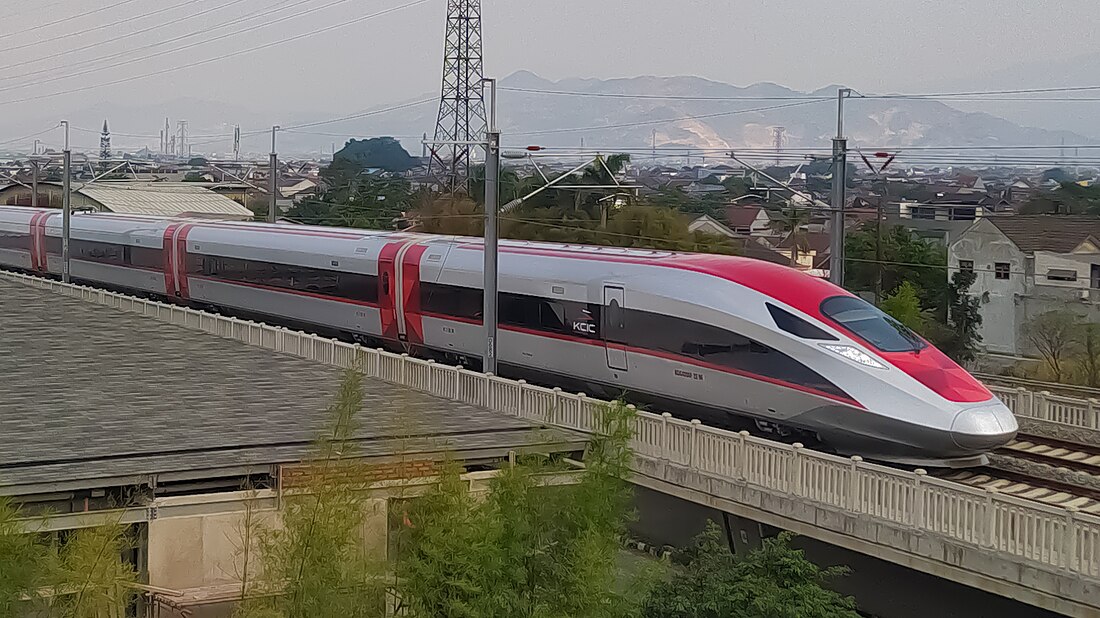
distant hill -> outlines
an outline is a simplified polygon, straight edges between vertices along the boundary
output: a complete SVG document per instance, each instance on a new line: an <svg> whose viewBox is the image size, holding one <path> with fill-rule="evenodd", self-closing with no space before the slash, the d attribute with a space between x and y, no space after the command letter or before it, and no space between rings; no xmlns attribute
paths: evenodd
<svg viewBox="0 0 1100 618"><path fill-rule="evenodd" d="M551 146L577 146L582 139L590 146L643 148L652 145L655 130L657 144L718 148L770 148L773 144L773 126L785 127L785 147L825 147L836 132L836 106L833 100L822 102L784 101L790 97L836 97L837 85L810 92L800 92L770 82L741 87L691 76L661 77L650 76L605 80L577 78L551 81L524 70L501 80L499 120L506 143L514 145L527 143ZM987 113L967 112L939 102L926 100L888 100L852 98L846 107L846 134L857 145L868 147L907 147L924 146L955 147L1025 145L1094 142L1080 133L1022 126ZM436 109L429 104L371 118L373 128L400 135L416 135L434 128ZM619 97L615 95L730 98L743 97L749 100L689 100ZM597 96L571 96L515 91L519 89L584 93ZM603 129L595 126L645 124ZM590 128L563 132L558 129Z"/></svg>
<svg viewBox="0 0 1100 618"><path fill-rule="evenodd" d="M760 83L742 87L692 76L646 76L607 80L574 78L552 81L522 70L501 80L499 119L506 145L578 146L582 139L590 148L647 148L655 139L659 146L680 145L702 148L771 148L774 126L785 127L785 147L828 147L836 129L835 86L803 93L774 83ZM987 113L966 111L937 101L852 99L847 103L846 132L855 146L897 148L924 146L953 147L1100 143L1100 116L1092 113L1097 103L1060 107L1028 105L1022 117L1031 122L1015 122ZM162 105L125 107L100 104L74 111L67 117L88 133L74 132L74 142L81 148L96 149L102 119L109 118L118 146L156 149L165 114L173 123L182 116L189 120L195 153L223 155L231 150L232 122L240 122L243 132L242 151L265 154L269 141L266 131L255 132L256 115L238 106L193 99L180 99ZM350 139L397 135L407 151L422 155L421 134L433 134L438 106L429 102L389 112L300 131L285 131L279 134L279 151L291 155L330 153ZM335 112L284 111L276 116L285 127L364 109L362 102L348 101ZM0 130L15 135L30 133L28 127L49 126L53 119L0 118ZM1100 62L1100 55L1080 59L1056 72L1066 79ZM518 91L513 89L576 92L599 96L571 96ZM1041 66L1018 71L1039 83L1044 72ZM990 85L1012 83L1012 73L990 76ZM824 102L787 101L791 97L828 97ZM746 100L701 100L697 98L740 98ZM1069 121L1070 112L1079 114L1078 122ZM625 94L658 98L632 98ZM661 97L693 97L687 100Z"/></svg>

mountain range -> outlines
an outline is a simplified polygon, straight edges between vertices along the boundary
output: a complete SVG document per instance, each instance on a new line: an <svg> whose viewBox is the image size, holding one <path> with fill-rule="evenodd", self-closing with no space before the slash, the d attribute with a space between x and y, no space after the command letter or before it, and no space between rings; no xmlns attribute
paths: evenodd
<svg viewBox="0 0 1100 618"><path fill-rule="evenodd" d="M556 147L586 146L608 150L674 146L719 149L769 149L775 141L774 127L783 127L784 148L827 148L836 132L836 96L838 85L803 93L774 83L759 83L743 87L692 76L549 80L522 70L500 81L498 121L506 146L537 145ZM1100 143L1088 135L1100 135L1100 122L1094 130L1082 131L1026 126L983 111L967 111L936 100L859 98L855 96L846 102L845 132L855 147L891 149L930 146L949 148L1018 145L1085 144ZM268 147L263 134L247 135L259 121L245 107L209 101L182 99L159 106L128 107L100 103L70 114L74 126L96 131L107 117L117 133L116 144L156 146L166 113L174 122L186 113L192 136L209 136L192 139L195 152L224 154L231 151L232 123L239 122L247 136L242 151L262 154ZM280 151L295 154L325 154L349 137L397 135L412 154L420 154L420 134L434 132L438 105L428 102L381 114L280 134ZM284 126L342 115L338 113L287 111L279 117ZM98 144L96 135L78 135L77 146ZM0 125L0 129L24 132L35 123L21 123L18 129Z"/></svg>

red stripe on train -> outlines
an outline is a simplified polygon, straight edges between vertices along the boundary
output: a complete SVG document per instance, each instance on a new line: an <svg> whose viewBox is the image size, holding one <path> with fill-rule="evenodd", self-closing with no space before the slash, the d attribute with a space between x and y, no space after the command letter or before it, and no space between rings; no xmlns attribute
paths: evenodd
<svg viewBox="0 0 1100 618"><path fill-rule="evenodd" d="M189 233L195 224L191 223L183 224L177 235L176 242L177 249L175 262L180 298L185 300L190 298L189 291L187 267L188 263L186 242Z"/></svg>
<svg viewBox="0 0 1100 618"><path fill-rule="evenodd" d="M403 301L402 305L406 327L406 335L409 343L418 344L424 344L424 334L421 313L421 288L420 269L421 259L429 247L418 244L408 248L405 252L402 265L402 278L403 284L402 297Z"/></svg>
<svg viewBox="0 0 1100 618"><path fill-rule="evenodd" d="M170 297L175 297L175 266L173 258L172 244L175 231L180 227L181 223L175 223L168 226L163 233L162 253L164 278L165 282L165 293Z"/></svg>

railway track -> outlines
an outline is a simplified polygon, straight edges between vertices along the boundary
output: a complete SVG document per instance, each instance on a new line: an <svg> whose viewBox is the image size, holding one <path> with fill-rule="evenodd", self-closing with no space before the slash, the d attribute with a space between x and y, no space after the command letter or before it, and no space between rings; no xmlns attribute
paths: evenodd
<svg viewBox="0 0 1100 618"><path fill-rule="evenodd" d="M947 471L937 474L939 478L1059 507L1076 507L1082 512L1100 515L1100 449L1037 436L1022 435L1008 445L989 455L990 463L984 467L953 471Z"/></svg>
<svg viewBox="0 0 1100 618"><path fill-rule="evenodd" d="M950 471L938 477L944 479L978 488L995 490L1000 493L1063 508L1072 506L1086 513L1100 515L1100 490L1083 488L1073 484L1033 477L1027 474L1014 473L991 467L985 467L958 471Z"/></svg>
<svg viewBox="0 0 1100 618"><path fill-rule="evenodd" d="M1100 477L1100 447L1093 448L1082 445L1036 436L1021 436L997 453L1004 456L1017 458L1045 465L1050 465Z"/></svg>

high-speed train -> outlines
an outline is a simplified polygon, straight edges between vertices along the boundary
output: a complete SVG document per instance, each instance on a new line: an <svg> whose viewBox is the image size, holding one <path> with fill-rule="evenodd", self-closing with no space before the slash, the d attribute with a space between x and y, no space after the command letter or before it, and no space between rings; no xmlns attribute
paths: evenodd
<svg viewBox="0 0 1100 618"><path fill-rule="evenodd" d="M1012 412L968 373L927 342L868 303L838 287L786 267L748 258L503 240L500 245L498 365L502 374L608 396L621 396L712 423L749 418L761 428L815 438L840 453L912 465L972 465L1013 438L1018 428ZM485 345L482 325L482 239L320 227L103 214L73 214L71 222L71 275L74 280L292 324L310 325L364 342L464 362L478 359ZM55 210L0 206L0 266L55 276L61 272L62 216Z"/></svg>

